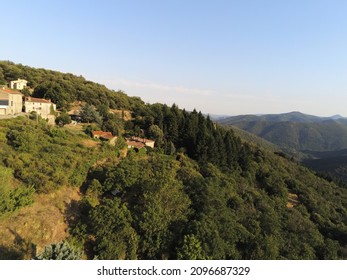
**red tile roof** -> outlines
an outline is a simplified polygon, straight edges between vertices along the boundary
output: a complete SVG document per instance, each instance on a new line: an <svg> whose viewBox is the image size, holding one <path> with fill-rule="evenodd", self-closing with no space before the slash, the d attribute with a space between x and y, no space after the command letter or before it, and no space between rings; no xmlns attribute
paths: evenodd
<svg viewBox="0 0 347 280"><path fill-rule="evenodd" d="M41 98L29 97L25 97L25 101L28 102L44 103L52 103L51 100L49 100Z"/></svg>
<svg viewBox="0 0 347 280"><path fill-rule="evenodd" d="M18 91L15 91L8 88L0 88L0 92L14 94L22 94Z"/></svg>
<svg viewBox="0 0 347 280"><path fill-rule="evenodd" d="M153 140L139 137L132 137L131 140L143 143L152 143L156 141Z"/></svg>
<svg viewBox="0 0 347 280"><path fill-rule="evenodd" d="M113 137L112 133L111 132L97 131L93 131L92 133L93 137L97 136L107 139L112 139Z"/></svg>
<svg viewBox="0 0 347 280"><path fill-rule="evenodd" d="M142 142L132 141L127 141L127 143L128 147L132 147L140 149L141 148L145 147L145 144L141 143Z"/></svg>
<svg viewBox="0 0 347 280"><path fill-rule="evenodd" d="M105 135L101 135L100 138L106 139L109 140L113 138L115 136L111 135L113 134L109 135L103 134Z"/></svg>

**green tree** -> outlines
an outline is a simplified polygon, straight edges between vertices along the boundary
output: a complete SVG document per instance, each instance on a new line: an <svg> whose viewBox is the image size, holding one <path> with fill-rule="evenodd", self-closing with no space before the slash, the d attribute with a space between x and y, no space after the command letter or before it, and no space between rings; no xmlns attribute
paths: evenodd
<svg viewBox="0 0 347 280"><path fill-rule="evenodd" d="M148 135L150 138L155 140L158 147L159 145L159 148L162 143L164 137L164 133L163 132L158 125L151 125L148 130Z"/></svg>
<svg viewBox="0 0 347 280"><path fill-rule="evenodd" d="M64 125L72 123L71 122L71 118L68 114L63 112L64 113L62 113L56 118L55 123L60 126L64 126Z"/></svg>
<svg viewBox="0 0 347 280"><path fill-rule="evenodd" d="M93 106L89 104L85 104L85 105L81 107L81 110L80 115L83 121L86 122L90 123L91 122L95 122L99 124L99 126L102 122L102 120L99 114L94 108Z"/></svg>
<svg viewBox="0 0 347 280"><path fill-rule="evenodd" d="M202 260L206 259L204 255L204 253L201 246L201 242L197 239L195 235L185 235L182 247L178 249L177 255L177 259L182 260Z"/></svg>
<svg viewBox="0 0 347 280"><path fill-rule="evenodd" d="M103 187L100 182L96 179L93 179L88 186L86 193L86 197L91 206L94 207L99 204L99 200L103 192Z"/></svg>
<svg viewBox="0 0 347 280"><path fill-rule="evenodd" d="M104 199L102 203L92 210L90 216L90 223L95 237L94 250L98 259L137 259L138 237L135 230L131 226L132 219L130 211L127 208L119 199Z"/></svg>
<svg viewBox="0 0 347 280"><path fill-rule="evenodd" d="M106 119L108 114L109 114L109 108L108 106L104 104L99 104L101 105L97 106L97 110L99 114L104 120Z"/></svg>
<svg viewBox="0 0 347 280"><path fill-rule="evenodd" d="M106 131L112 132L113 135L120 135L120 133L124 128L124 124L122 119L118 118L115 114L111 113L108 113L104 118L103 124L102 127L103 130Z"/></svg>
<svg viewBox="0 0 347 280"><path fill-rule="evenodd" d="M71 97L63 88L60 84L55 81L45 81L39 85L34 89L33 96L36 97L48 99L52 100L53 103L57 104L58 109L59 108L63 108L67 109L68 105L71 101Z"/></svg>
<svg viewBox="0 0 347 280"><path fill-rule="evenodd" d="M21 93L25 96L30 96L31 94L31 93L27 87L25 87L22 91L21 89Z"/></svg>
<svg viewBox="0 0 347 280"><path fill-rule="evenodd" d="M22 127L14 128L8 132L6 136L9 144L19 151L26 152L32 152L38 149L34 144L37 140L38 135L35 135L35 129L31 126L20 126Z"/></svg>
<svg viewBox="0 0 347 280"><path fill-rule="evenodd" d="M7 83L7 82L3 73L3 71L1 67L0 69L0 85L6 85Z"/></svg>
<svg viewBox="0 0 347 280"><path fill-rule="evenodd" d="M33 195L35 191L33 187L25 187L22 185L18 185L14 188L14 183L13 170L9 168L1 167L0 165L0 176L1 180L0 187L0 215L5 213L14 211L24 206L29 205L33 202Z"/></svg>
<svg viewBox="0 0 347 280"><path fill-rule="evenodd" d="M172 253L172 248L181 234L182 224L186 221L189 214L189 209L190 201L188 197L183 191L183 184L175 178L178 167L176 162L168 158L155 157L155 162L152 163L151 169L155 176L143 181L142 186L144 193L141 199L142 205L139 210L138 221L139 233L141 237L140 246L141 255L145 258L154 259L158 258L162 259L168 258Z"/></svg>
<svg viewBox="0 0 347 280"><path fill-rule="evenodd" d="M36 260L80 260L82 256L82 252L79 251L70 246L70 245L67 241L63 241L58 243L49 245L45 247L43 252L35 257Z"/></svg>

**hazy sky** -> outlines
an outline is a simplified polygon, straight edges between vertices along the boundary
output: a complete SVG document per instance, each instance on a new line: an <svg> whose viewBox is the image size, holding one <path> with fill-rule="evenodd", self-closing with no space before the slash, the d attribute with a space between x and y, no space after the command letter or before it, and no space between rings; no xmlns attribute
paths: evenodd
<svg viewBox="0 0 347 280"><path fill-rule="evenodd" d="M8 60L26 65L73 73L106 85L110 88L124 90L128 95L139 96L146 102L175 103L188 109L196 108L206 113L218 114L275 113L297 111L324 116L336 114L347 115L347 1L293 0L205 0L196 1L184 0L159 1L143 0L114 0L76 1L0 0L1 7L0 60Z"/></svg>

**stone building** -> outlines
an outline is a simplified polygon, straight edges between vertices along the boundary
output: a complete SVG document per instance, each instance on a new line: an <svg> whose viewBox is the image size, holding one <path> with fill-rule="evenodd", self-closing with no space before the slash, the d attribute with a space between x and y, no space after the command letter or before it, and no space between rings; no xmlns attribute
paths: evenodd
<svg viewBox="0 0 347 280"><path fill-rule="evenodd" d="M28 81L27 81L23 79L17 79L19 80L10 81L10 84L9 85L11 89L22 90L27 86Z"/></svg>
<svg viewBox="0 0 347 280"><path fill-rule="evenodd" d="M0 89L0 115L13 115L18 114L22 112L23 104L23 96L20 92L11 90L7 88L3 87L1 88Z"/></svg>
<svg viewBox="0 0 347 280"><path fill-rule="evenodd" d="M24 101L25 111L26 113L30 113L34 111L43 118L48 118L50 114L51 116L55 110L56 112L56 104L52 103L51 100L46 100L48 99L29 97L25 97L25 103Z"/></svg>

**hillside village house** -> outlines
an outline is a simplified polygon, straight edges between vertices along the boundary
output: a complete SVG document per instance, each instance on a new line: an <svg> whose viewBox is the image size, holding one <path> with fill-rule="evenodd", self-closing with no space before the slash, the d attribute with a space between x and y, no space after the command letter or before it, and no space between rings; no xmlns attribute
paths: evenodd
<svg viewBox="0 0 347 280"><path fill-rule="evenodd" d="M9 83L11 89L22 90L27 86L28 81L27 81L23 79L17 79L19 80L10 81L10 85Z"/></svg>
<svg viewBox="0 0 347 280"><path fill-rule="evenodd" d="M137 137L132 137L129 139L127 139L127 144L129 149L131 148L135 148L139 149L144 147L147 146L153 148L154 148L155 142L156 141L148 139Z"/></svg>
<svg viewBox="0 0 347 280"><path fill-rule="evenodd" d="M99 139L104 141L108 141L109 144L115 146L116 141L118 138L117 136L113 136L111 132L99 131L93 131L92 134L93 138Z"/></svg>
<svg viewBox="0 0 347 280"><path fill-rule="evenodd" d="M14 115L22 112L23 102L23 96L20 92L11 90L7 88L3 87L4 88L0 88L0 115Z"/></svg>
<svg viewBox="0 0 347 280"><path fill-rule="evenodd" d="M51 100L46 100L48 99L29 97L25 97L25 101L24 103L25 107L25 111L26 113L30 113L34 111L43 118L48 118L50 114L51 116L52 114L52 110L55 111L56 109L56 104L52 103Z"/></svg>
<svg viewBox="0 0 347 280"><path fill-rule="evenodd" d="M25 107L25 111L26 113L30 113L34 111L40 116L44 119L47 119L48 123L49 124L54 125L55 123L55 118L54 111L56 111L56 104L52 103L51 100L44 99L40 98L29 97L25 97L24 105Z"/></svg>

